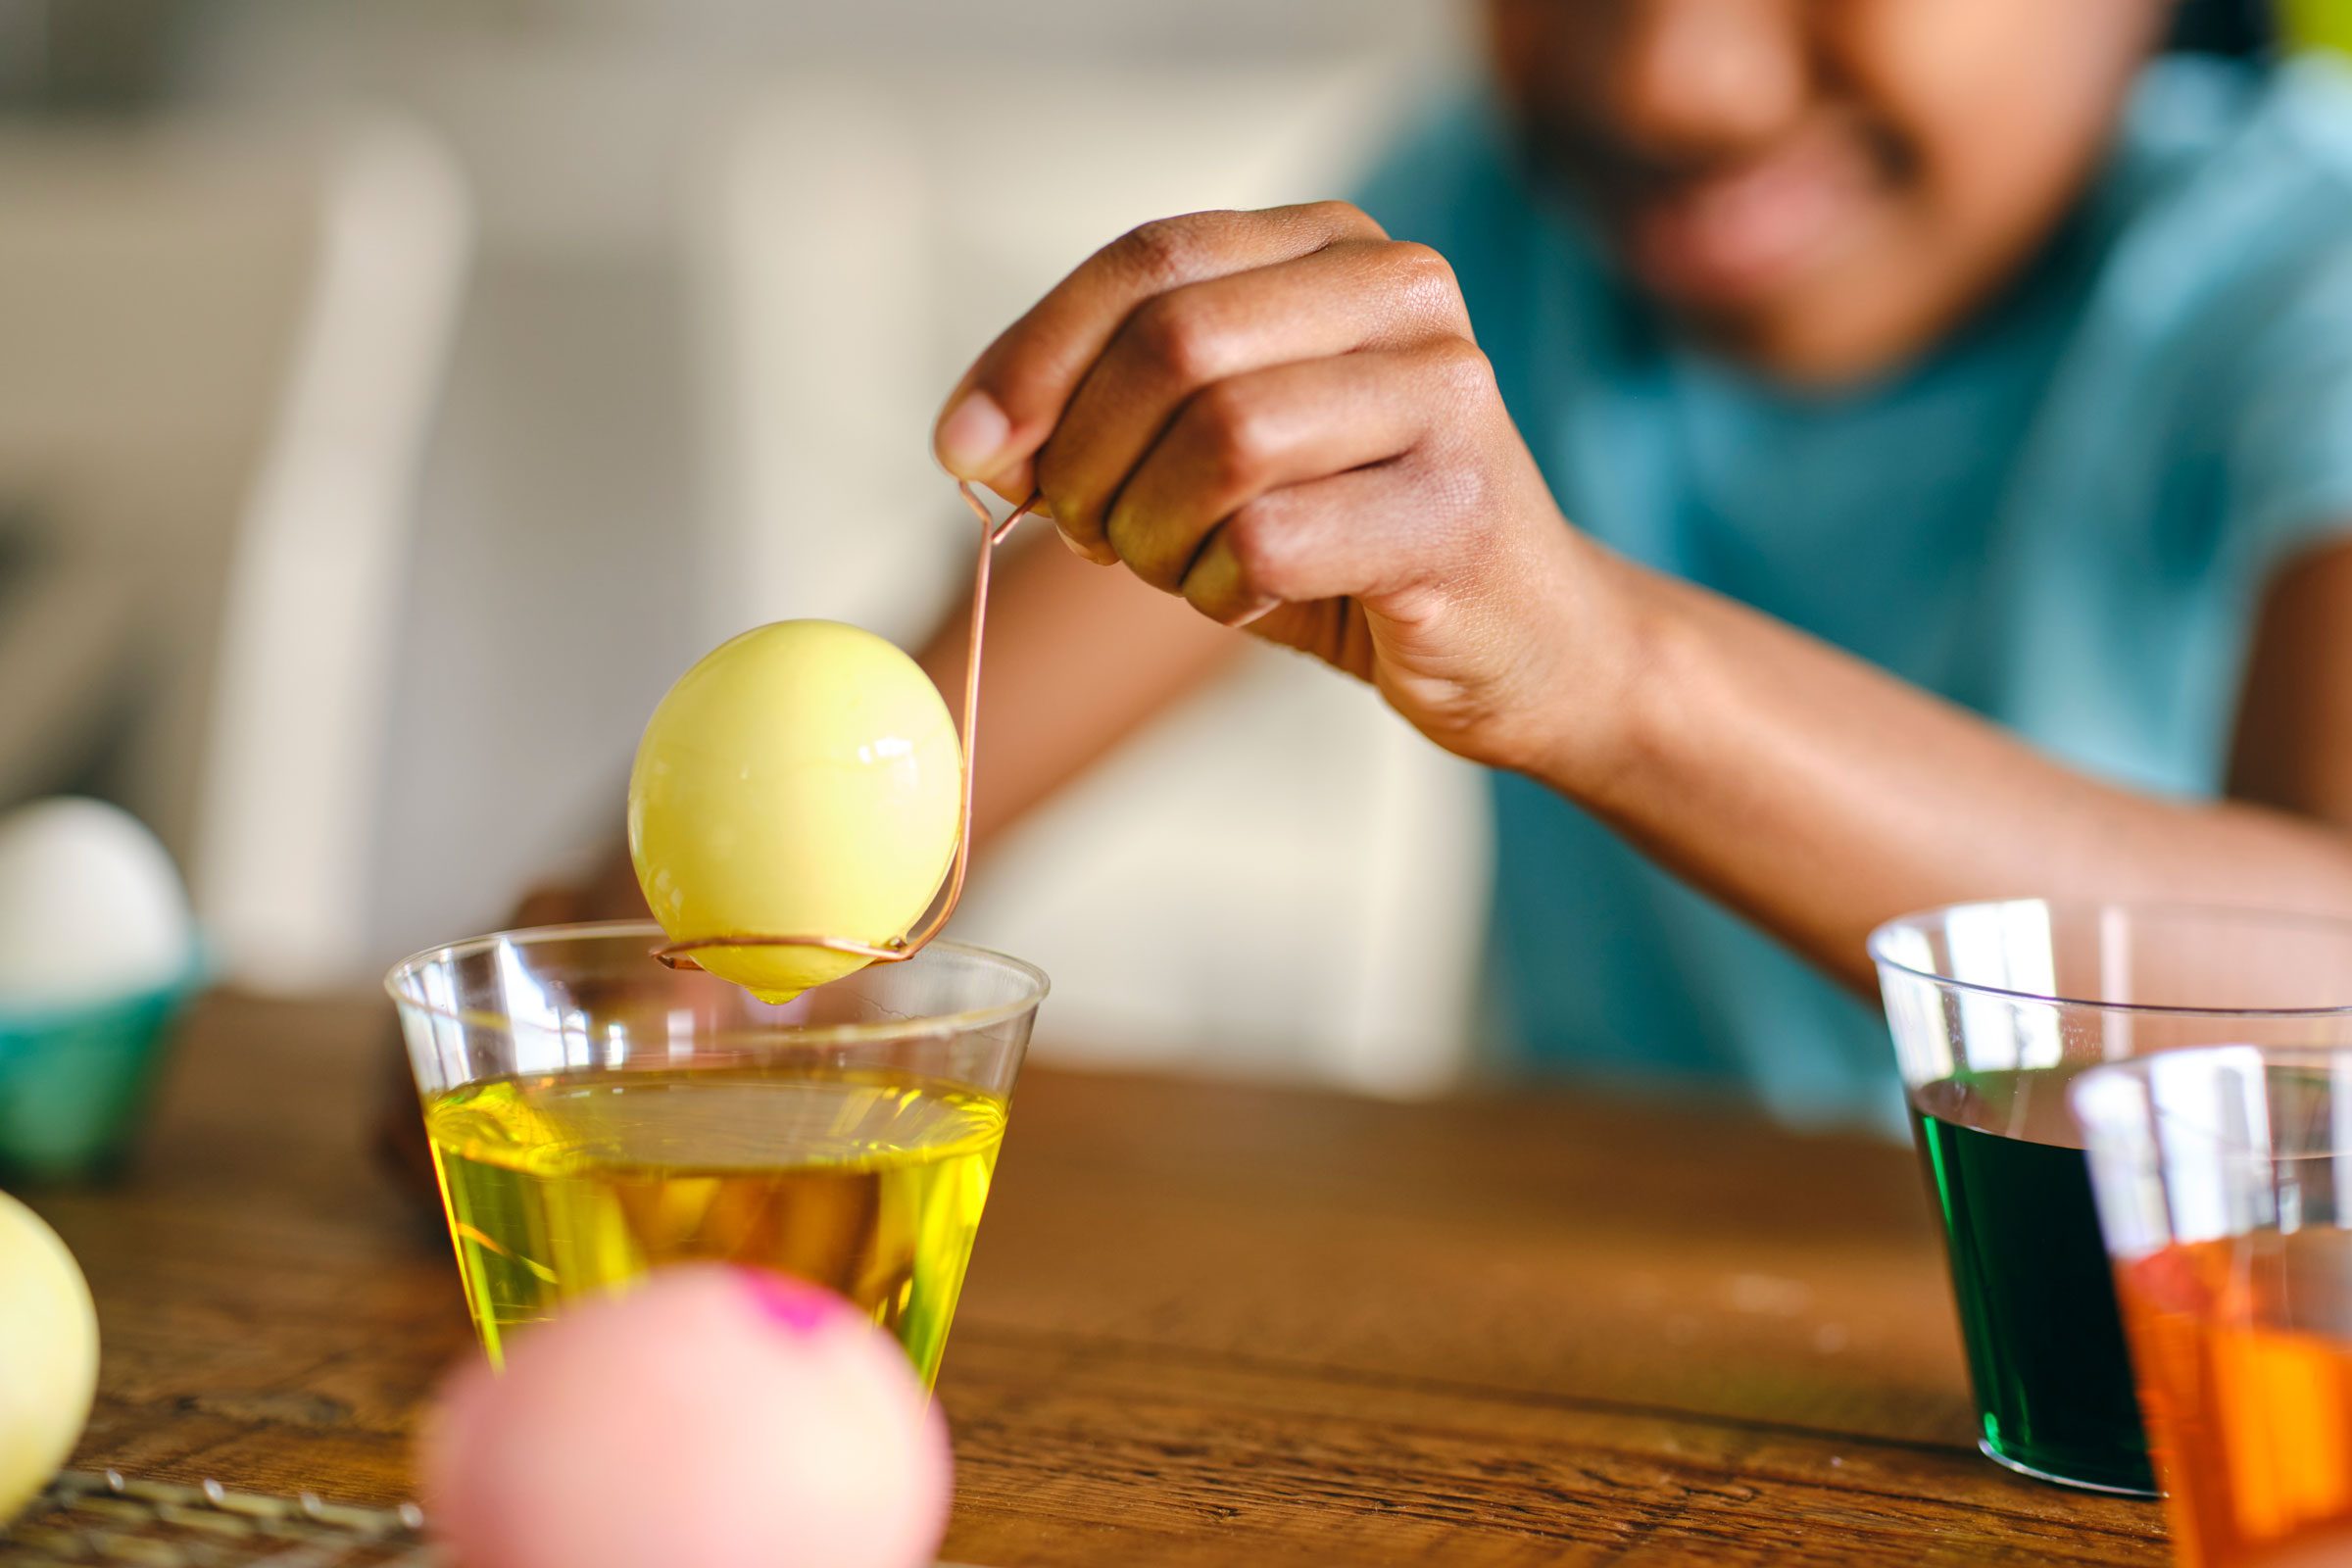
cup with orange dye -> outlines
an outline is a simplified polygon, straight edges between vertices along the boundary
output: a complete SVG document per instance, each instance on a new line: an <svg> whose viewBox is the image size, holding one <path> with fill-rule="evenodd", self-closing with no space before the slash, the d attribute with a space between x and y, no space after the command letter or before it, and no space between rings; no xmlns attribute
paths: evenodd
<svg viewBox="0 0 2352 1568"><path fill-rule="evenodd" d="M2090 1069L2073 1087L2155 1466L2181 1561L2206 1568L2268 1568L2352 1562L2352 1052L2283 1047L2223 1046L2160 1053Z"/></svg>

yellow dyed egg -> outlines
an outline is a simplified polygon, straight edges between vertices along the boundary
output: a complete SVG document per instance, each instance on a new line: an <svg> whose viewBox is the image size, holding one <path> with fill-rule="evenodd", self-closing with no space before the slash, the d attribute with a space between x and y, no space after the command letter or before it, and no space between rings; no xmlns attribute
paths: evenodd
<svg viewBox="0 0 2352 1568"><path fill-rule="evenodd" d="M962 753L946 705L919 665L892 644L858 627L825 620L791 620L756 628L718 647L683 675L658 706L639 744L629 789L628 835L637 877L653 912L674 943L730 935L823 935L879 945L903 936L924 913L950 867L959 827ZM699 949L691 956L705 968L774 1002L853 971L867 960L811 947L738 947Z"/></svg>
<svg viewBox="0 0 2352 1568"><path fill-rule="evenodd" d="M73 1257L57 1235L30 1209L0 1193L0 1526L5 1526L64 1464L82 1430L94 1397L98 1358L98 1326L90 1293Z"/></svg>

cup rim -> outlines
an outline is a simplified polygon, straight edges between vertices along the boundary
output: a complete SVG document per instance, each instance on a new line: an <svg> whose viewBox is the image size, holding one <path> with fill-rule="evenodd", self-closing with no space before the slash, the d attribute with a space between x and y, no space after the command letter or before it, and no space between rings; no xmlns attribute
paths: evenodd
<svg viewBox="0 0 2352 1568"><path fill-rule="evenodd" d="M2098 1062L2082 1070L2067 1087L2067 1108L2086 1135L2095 1136L2138 1124L2151 1109L2177 1127L2176 1110L2154 1108L2149 1098L2151 1077L2155 1072L2176 1070L2181 1057L2206 1060L2250 1055L2265 1074L2275 1068L2327 1068L2352 1061L2352 1047L2318 1044L2262 1044L2251 1042L2218 1042L2206 1045L2176 1047ZM2261 1152L2214 1130L2203 1130L2211 1141L2251 1155Z"/></svg>
<svg viewBox="0 0 2352 1568"><path fill-rule="evenodd" d="M1028 981L1027 994L1010 1002L950 1013L932 1013L883 1021L798 1027L783 1024L768 1033L796 1044L832 1045L976 1032L1034 1011L1051 992L1051 980L1039 966L999 951L941 938L926 946L1007 967ZM386 995L401 1008L469 1026L484 1021L472 1013L429 1003L402 989L402 983L429 964L452 961L497 945L533 946L566 942L638 938L656 942L666 940L666 932L655 921L618 920L535 926L496 932L417 951L391 966L381 982Z"/></svg>
<svg viewBox="0 0 2352 1568"><path fill-rule="evenodd" d="M2195 917L2243 924L2334 929L2352 939L2352 918L2315 911L2259 906L2186 902L2027 897L1961 901L1908 912L1880 923L1866 938L1866 952L1880 972L1891 971L1956 992L2054 1006L2146 1016L2269 1019L2325 1018L2352 1015L2352 998L2340 1003L2288 1006L2217 1006L2123 1002L2004 987L1960 978L1902 961L1889 954L1888 946L1896 932L1920 930L1961 911L2037 906L2051 912L2114 912L2129 916Z"/></svg>
<svg viewBox="0 0 2352 1568"><path fill-rule="evenodd" d="M2336 1065L2352 1059L2352 1047L2306 1043L2273 1044L2244 1041L2218 1041L2213 1043L2173 1047L2101 1060L2087 1065L2074 1077L2077 1083L2094 1076L2109 1078L2145 1078L2153 1071L2165 1071L2180 1058L2217 1058L2225 1055L2249 1054L2259 1058L2264 1067L2304 1067Z"/></svg>

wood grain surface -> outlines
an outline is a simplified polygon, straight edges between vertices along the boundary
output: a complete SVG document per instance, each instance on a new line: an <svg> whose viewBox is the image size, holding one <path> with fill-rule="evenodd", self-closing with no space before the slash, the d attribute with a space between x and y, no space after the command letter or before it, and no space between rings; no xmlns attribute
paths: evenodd
<svg viewBox="0 0 2352 1568"><path fill-rule="evenodd" d="M1793 1137L1741 1118L1544 1094L1404 1105L1261 1088L1036 1071L1025 1077L940 1389L957 1441L958 1497L946 1554L986 1565L1711 1562L1728 1564L2158 1563L2167 1558L2157 1506L2077 1494L2014 1478L1977 1455L1952 1313L1917 1170L1909 1152L1857 1140ZM76 1464L376 1503L408 1495L410 1446L435 1377L470 1348L446 1239L374 1167L365 1144L385 1015L367 999L298 1004L210 1000L187 1033L144 1157L111 1190L32 1195L81 1258L99 1299L106 1351L100 1399Z"/></svg>

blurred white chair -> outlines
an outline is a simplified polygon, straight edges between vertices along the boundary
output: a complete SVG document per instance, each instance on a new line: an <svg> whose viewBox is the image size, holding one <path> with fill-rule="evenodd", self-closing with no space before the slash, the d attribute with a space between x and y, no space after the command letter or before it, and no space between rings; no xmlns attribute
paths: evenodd
<svg viewBox="0 0 2352 1568"><path fill-rule="evenodd" d="M12 128L0 141L0 504L18 507L61 568L49 574L137 632L131 651L85 637L71 674L0 713L0 778L41 788L44 759L71 742L86 709L126 686L135 704L104 782L158 829L188 872L199 916L226 973L243 983L288 988L345 978L362 952L389 663L414 478L458 305L468 220L459 176L437 144L405 120L353 114L234 127L154 123L119 128ZM26 612L87 627L51 587ZM0 649L22 660L30 632Z"/></svg>
<svg viewBox="0 0 2352 1568"><path fill-rule="evenodd" d="M709 640L777 616L824 613L913 641L968 573L968 521L926 451L936 401L986 339L1087 253L1142 220L1185 211L1314 199L1339 192L1413 95L1393 65L1320 62L1288 69L1173 66L1088 71L1035 95L960 75L829 74L777 82L724 121L691 232L710 486L705 549ZM1047 1049L1117 1059L1311 1077L1383 1092L1411 1092L1448 1079L1463 1054L1488 858L1478 776L1410 734L1369 692L1284 654L1261 652L1241 673L1143 738L995 856L958 921L958 933L1039 960L1056 980Z"/></svg>

